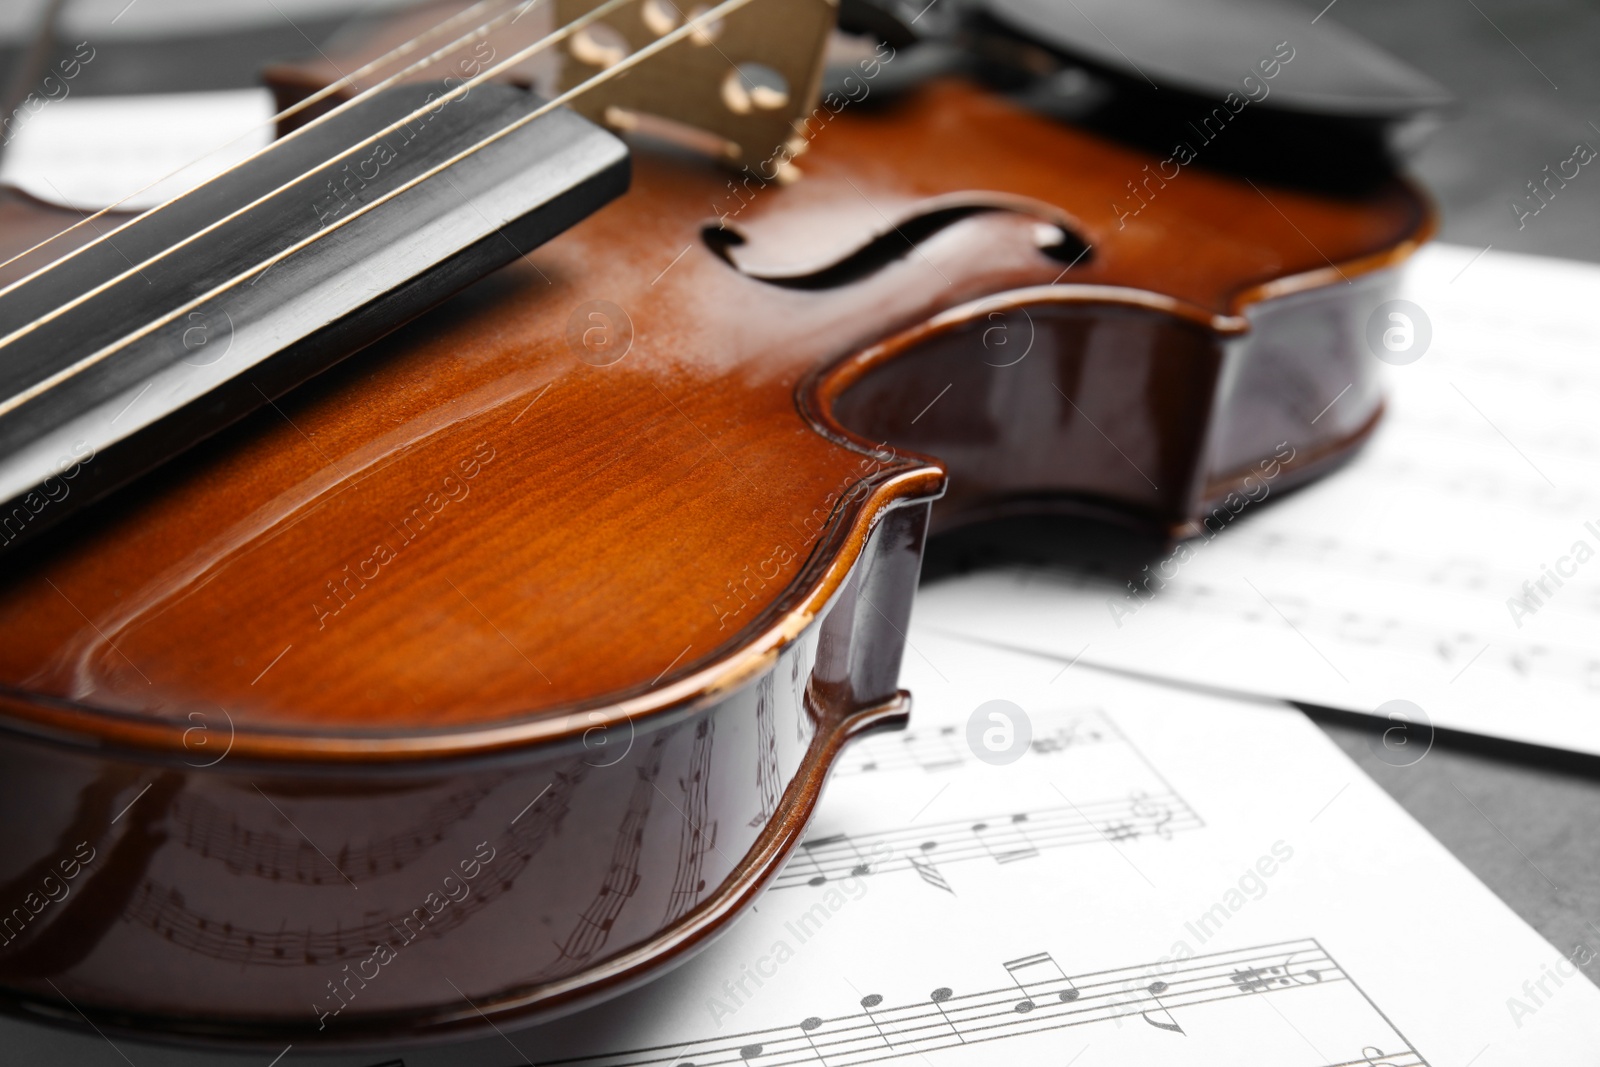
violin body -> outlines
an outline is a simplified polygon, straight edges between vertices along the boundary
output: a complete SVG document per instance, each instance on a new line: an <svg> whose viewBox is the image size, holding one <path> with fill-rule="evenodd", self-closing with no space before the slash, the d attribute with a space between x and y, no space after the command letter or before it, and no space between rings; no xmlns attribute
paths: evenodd
<svg viewBox="0 0 1600 1067"><path fill-rule="evenodd" d="M1400 263L1432 230L1432 209L1401 179L1346 198L1251 184L1194 167L1147 189L1149 206L1130 218L1128 192L1159 160L1023 109L973 82L937 79L887 106L826 109L794 184L740 181L684 152L635 144L633 191L563 235L27 547L0 580L0 910L0 984L9 1009L67 1021L78 1004L98 1025L197 1040L390 1043L534 1021L619 991L679 962L752 901L798 845L834 757L851 736L905 722L909 699L895 687L926 532L1040 508L1120 513L1181 538L1263 480L1295 485L1346 457L1376 425L1383 404L1362 332Z"/></svg>

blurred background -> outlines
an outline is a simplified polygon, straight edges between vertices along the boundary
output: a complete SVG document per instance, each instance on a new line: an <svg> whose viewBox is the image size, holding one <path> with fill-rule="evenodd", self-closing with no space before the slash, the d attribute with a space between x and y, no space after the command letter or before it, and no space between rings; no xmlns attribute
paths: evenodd
<svg viewBox="0 0 1600 1067"><path fill-rule="evenodd" d="M1458 103L1448 120L1414 158L1412 169L1443 207L1442 239L1465 245L1594 261L1600 258L1600 178L1584 174L1561 190L1561 210L1543 213L1520 230L1509 204L1544 167L1568 159L1576 142L1600 138L1600 65L1594 58L1600 35L1600 4L1590 0L1337 0L1301 2L1310 15L1340 23L1416 67L1455 93ZM263 62L312 53L352 19L408 5L405 0L73 0L62 9L62 40L73 43L92 35L96 57L73 82L73 94L96 96L253 88ZM48 0L8 0L0 6L0 71L8 90Z"/></svg>

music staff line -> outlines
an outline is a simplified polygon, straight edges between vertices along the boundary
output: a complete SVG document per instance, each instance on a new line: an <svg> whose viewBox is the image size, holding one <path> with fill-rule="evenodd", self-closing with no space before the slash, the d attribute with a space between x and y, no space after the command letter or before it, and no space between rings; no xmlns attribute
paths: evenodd
<svg viewBox="0 0 1600 1067"><path fill-rule="evenodd" d="M690 1042L680 1047L661 1046L547 1062L547 1067L717 1067L744 1064L773 1067L815 1063L827 1067L846 1067L925 1054L939 1049L981 1043L1138 1016L1155 1031L1184 1034L1178 1016L1209 1004L1353 982L1313 938L1194 957L1173 968L1165 978L1151 979L1159 965L1146 964L1068 977L1047 951L1001 964L1012 984L962 995L945 986L931 991L926 1000L885 1008L878 993L862 997L860 1013L825 1019L813 1016L785 1026ZM1391 1053L1369 1042L1361 1045L1364 1057L1345 1063L1410 1067L1427 1063L1355 987L1397 1044Z"/></svg>
<svg viewBox="0 0 1600 1067"><path fill-rule="evenodd" d="M251 826L241 821L237 814L215 806L204 798L181 793L174 802L172 820L182 831L179 839L184 847L207 859L218 861L231 873L307 885L340 884L343 880L342 871L373 877L398 871L412 864L445 839L447 831L466 819L511 776L502 773L469 789L458 791L432 804L417 823L402 832L384 838L342 845L331 862L304 839L284 837L273 828Z"/></svg>
<svg viewBox="0 0 1600 1067"><path fill-rule="evenodd" d="M1460 668L1477 655L1475 670L1488 669L1520 680L1547 675L1591 691L1600 691L1600 653L1539 643L1495 641L1490 634L1463 630L1452 633L1438 627L1391 616L1372 615L1346 607L1327 607L1310 603L1298 595L1282 595L1268 591L1273 606L1300 629L1329 636L1347 645L1396 646L1437 659L1446 668ZM1198 587L1175 591L1174 605L1194 610L1231 614L1250 622L1274 626L1282 621L1260 604L1258 596L1253 604L1242 592L1233 597L1233 605L1218 604L1217 588Z"/></svg>
<svg viewBox="0 0 1600 1067"><path fill-rule="evenodd" d="M277 926L245 927L208 916L205 905L191 905L179 889L146 878L120 915L121 921L150 931L200 956L245 965L298 966L348 958L369 952L376 943L405 938L409 920L416 920L416 911L367 911L360 922L328 929L290 929L284 920ZM558 832L569 811L572 792L582 785L591 768L578 759L566 770L557 770L553 785L539 795L508 833L507 856L467 899L426 923L426 936L434 937L453 929L512 889L516 878Z"/></svg>
<svg viewBox="0 0 1600 1067"><path fill-rule="evenodd" d="M946 724L935 731L911 730L896 736L869 737L855 743L848 760L842 762L835 772L835 776L920 769L932 773L961 767L971 762L973 758L958 727ZM1082 718L1076 718L1056 730L1034 738L1029 747L1032 755L1051 755L1076 747L1101 743L1107 739L1107 732L1085 723Z"/></svg>
<svg viewBox="0 0 1600 1067"><path fill-rule="evenodd" d="M1461 593L1487 595L1499 590L1519 588L1527 575L1495 569L1483 561L1457 556L1439 560L1401 554L1384 547L1349 543L1327 536L1303 536L1303 532L1257 531L1243 526L1229 535L1233 550L1254 560L1277 559L1345 571L1364 579L1378 577L1405 585L1452 589ZM1600 615L1600 587L1575 588L1571 600Z"/></svg>
<svg viewBox="0 0 1600 1067"><path fill-rule="evenodd" d="M1270 601L1296 628L1332 638L1346 645L1396 646L1437 660L1445 669L1458 670L1475 658L1474 671L1489 669L1518 681L1547 676L1591 692L1600 692L1600 654L1575 648L1523 642L1513 643L1492 639L1487 631L1448 630L1389 615L1374 615L1347 607L1312 604L1300 595L1266 588ZM1158 601L1198 616L1233 618L1257 625L1279 628L1283 621L1254 594L1205 583L1173 584L1159 594ZM1104 591L1106 587L1083 576L1017 568L1019 585L1038 578L1056 587Z"/></svg>
<svg viewBox="0 0 1600 1067"><path fill-rule="evenodd" d="M771 887L776 890L804 885L819 886L834 878L914 869L927 880L926 865L956 863L987 859L1002 864L1033 858L1043 850L1104 841L1120 842L1151 836L1169 840L1175 832L1203 827L1205 822L1175 792L1150 796L1137 791L1127 797L1037 810L947 821L942 823L863 834L841 834L804 841ZM889 859L873 864L865 856L885 845L894 853Z"/></svg>
<svg viewBox="0 0 1600 1067"><path fill-rule="evenodd" d="M1504 501L1518 507L1566 516L1592 515L1600 504L1600 495L1572 486L1560 489L1552 489L1533 478L1526 483L1516 482L1477 468L1439 465L1431 466L1407 456L1388 456L1370 462L1369 471L1395 484L1424 484L1431 490L1467 499L1476 503Z"/></svg>

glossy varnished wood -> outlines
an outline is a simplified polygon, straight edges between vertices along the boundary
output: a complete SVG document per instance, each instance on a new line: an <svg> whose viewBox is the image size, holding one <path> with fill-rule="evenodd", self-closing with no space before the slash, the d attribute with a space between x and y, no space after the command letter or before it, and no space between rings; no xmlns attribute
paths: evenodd
<svg viewBox="0 0 1600 1067"><path fill-rule="evenodd" d="M692 780L694 721L748 721L763 686L799 684L786 724L814 723L773 775L755 759L725 777L699 820L662 815L674 829L742 825L678 911L656 906L682 870L677 841L641 861L602 947L567 972L509 950L478 971L463 964L517 922L578 922L632 825L618 785L596 786L564 816L600 842L581 860L518 877L498 905L435 941L438 967L395 970L340 1018L343 1035L438 1031L474 1022L434 974L474 974L466 993L498 1019L526 1019L639 977L710 933L769 877L802 830L831 753L846 734L887 714L928 502L946 488L942 446L957 456L951 520L1017 501L1070 496L1181 531L1259 459L1325 380L1352 370L1362 387L1295 444L1318 464L1344 454L1370 427L1381 405L1365 356L1316 371L1371 294L1358 285L1401 261L1431 226L1427 205L1400 181L1349 201L1186 169L1123 226L1115 206L1152 158L1038 117L964 81L944 81L886 107L826 114L795 186L742 185L698 159L640 146L633 192L567 234L26 550L0 583L0 753L15 766L61 764L5 803L39 811L51 829L0 837L22 874L91 823L110 853L124 839L108 818L148 782L162 782L122 865L85 871L104 894L94 938L10 972L0 946L0 982L38 1011L52 1004L46 977L113 1022L211 1035L320 1034L306 1006L341 960L230 960L245 977L180 1024L176 1000L224 980L159 926L138 926L138 888L157 876L222 922L236 871L184 848L172 805L206 795L241 820L292 834L256 801L269 796L327 828L330 855L379 835L385 781L436 799L468 787L499 759L512 780L487 826L498 832L588 729L681 730L653 765L634 752L630 783ZM311 930L341 929L351 906L332 883L289 903L251 882L255 922L277 913ZM1048 338L1032 363L996 369L981 348L995 311L1031 316ZM916 244L833 283L825 269L897 227L919 233ZM1042 436L996 432L997 404L1050 387L1067 402L1029 409ZM1017 209L974 212L922 236L913 221L955 198L998 193ZM1041 250L1041 219L1067 226L1089 250L1073 267ZM1301 300L1335 305L1318 344L1298 348L1292 312ZM233 747L216 767L196 768L196 722ZM398 917L421 884L400 881L377 897ZM721 256L702 235L719 220L744 240ZM976 358L974 385L937 397ZM760 278L820 274L817 285L776 284ZM480 822L464 818L459 841L478 840Z"/></svg>
<svg viewBox="0 0 1600 1067"><path fill-rule="evenodd" d="M315 737L398 731L480 729L542 712L651 692L670 704L674 679L690 679L746 643L763 615L792 597L821 527L858 478L865 449L820 436L795 407L795 387L811 371L949 308L993 294L1053 281L1063 267L1036 249L1033 219L992 213L961 221L867 279L837 290L791 291L743 277L707 251L698 230L727 193L724 176L696 162L642 154L636 190L622 204L208 448L163 480L106 508L59 553L42 553L8 581L0 605L0 675L13 690L175 723L196 707L227 707L243 732L289 730ZM1093 253L1070 280L1159 294L1224 320L1272 290L1315 285L1393 251L1424 228L1423 208L1403 185L1353 205L1273 189L1271 205L1249 187L1197 172L1170 184L1171 212L1116 230L1110 196L1143 159L948 83L893 111L842 115L807 157L808 179L789 189L765 188L737 219L752 252L775 262L828 262L860 234L942 192L998 187L1059 205L1078 219ZM584 362L582 340L627 327L585 317L595 301L620 309L631 324L632 350L610 367ZM881 469L927 470L926 465L893 457Z"/></svg>

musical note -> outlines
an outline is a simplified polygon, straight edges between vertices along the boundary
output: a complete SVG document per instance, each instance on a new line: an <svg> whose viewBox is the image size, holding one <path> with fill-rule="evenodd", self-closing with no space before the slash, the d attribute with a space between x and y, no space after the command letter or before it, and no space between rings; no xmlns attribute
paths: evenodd
<svg viewBox="0 0 1600 1067"><path fill-rule="evenodd" d="M814 887L824 885L828 879L817 858L814 850L824 844L823 838L813 841L806 841L802 843L798 854L808 859L815 870L815 874L806 879L806 884Z"/></svg>
<svg viewBox="0 0 1600 1067"><path fill-rule="evenodd" d="M1322 982L1322 976L1319 970L1309 967L1298 973L1294 972L1291 965L1295 957L1303 953L1295 952L1286 957L1282 966L1284 972L1294 983L1302 985L1310 985Z"/></svg>
<svg viewBox="0 0 1600 1067"><path fill-rule="evenodd" d="M922 859L915 856L911 856L907 859L924 882L935 887L955 895L954 891L942 874L930 860ZM931 841L925 845L933 845Z"/></svg>
<svg viewBox="0 0 1600 1067"><path fill-rule="evenodd" d="M1150 1025L1157 1028L1187 1036L1165 1005L1161 1001L1160 994L1165 993L1169 987L1166 982L1157 980L1149 984L1146 989L1151 998L1156 1002L1158 1011L1165 1016L1165 1022L1152 1018L1149 1010L1141 1012L1141 1017Z"/></svg>
<svg viewBox="0 0 1600 1067"><path fill-rule="evenodd" d="M1287 978L1275 977L1280 970L1275 967L1264 970L1255 966L1235 971L1230 975L1231 980L1241 992L1252 993L1266 992L1275 984L1287 984Z"/></svg>
<svg viewBox="0 0 1600 1067"><path fill-rule="evenodd" d="M872 873L871 867L862 854L849 834L839 834L833 836L805 841L801 846L802 853L810 858L817 872L807 883L812 886L820 886L828 880L827 875L817 858L818 852L831 850L842 844L848 848L856 861L850 868L850 876L857 877Z"/></svg>
<svg viewBox="0 0 1600 1067"><path fill-rule="evenodd" d="M1172 809L1168 806L1151 801L1142 790L1134 790L1130 795L1132 802L1131 811L1135 818L1148 820L1150 824L1147 831L1165 840L1172 840L1172 830L1168 827L1175 817Z"/></svg>
<svg viewBox="0 0 1600 1067"><path fill-rule="evenodd" d="M839 835L834 838L827 839L827 843L835 843L842 841L847 844L858 862L850 870L851 876L858 877L871 873L871 868L862 855L852 838L848 835Z"/></svg>
<svg viewBox="0 0 1600 1067"><path fill-rule="evenodd" d="M1080 721L1074 721L1051 734L1035 737L1029 746L1034 753L1042 755L1058 753L1076 746L1101 742L1104 735L1098 730L1092 728L1082 729Z"/></svg>
<svg viewBox="0 0 1600 1067"><path fill-rule="evenodd" d="M1006 846L997 851L991 845L988 835L992 828L988 823L982 822L973 825L972 831L988 853L997 863L1004 864L1035 857L1039 854L1038 850L1021 827L1027 820L1027 815L1023 813L1010 816L1010 835L1015 838L1016 842L1006 842Z"/></svg>
<svg viewBox="0 0 1600 1067"><path fill-rule="evenodd" d="M962 1044L966 1043L965 1038L951 1020L944 1008L944 1003L953 996L953 990L948 987L941 987L932 991L930 995L930 1000L938 1009L942 1017L952 1032Z"/></svg>
<svg viewBox="0 0 1600 1067"><path fill-rule="evenodd" d="M822 1024L820 1017L810 1016L800 1023L802 1033L805 1037L817 1060L823 1067L827 1067L826 1060L811 1036L812 1031L818 1029Z"/></svg>
<svg viewBox="0 0 1600 1067"><path fill-rule="evenodd" d="M985 859L1003 864L1038 856L1042 850L1103 842L1115 828L1117 840L1152 837L1170 840L1176 831L1199 828L1203 823L1181 798L1173 794L1149 796L1137 791L1132 797L1090 801L971 821L962 818L943 823L850 835L837 834L805 841L788 867L773 881L776 890L804 885L819 886L836 877L911 870L937 889L951 863ZM937 850L939 875L933 879L933 853ZM863 852L871 853L871 863L863 861Z"/></svg>
<svg viewBox="0 0 1600 1067"><path fill-rule="evenodd" d="M894 1059L921 1060L933 1051L1073 1028L1092 1027L1139 1015L1151 1028L1189 1037L1174 1013L1204 1013L1228 998L1219 994L1231 987L1254 996L1273 996L1283 989L1305 988L1307 997L1330 997L1329 1004L1347 1004L1352 996L1365 1005L1367 1026L1383 1027L1385 1018L1314 940L1300 941L1202 954L1182 961L1095 970L1075 979L1067 977L1048 951L1003 962L1009 982L997 988L959 995L942 985L923 998L892 1006L877 992L859 998L859 1013L828 1019L815 1015L771 1029L690 1041L677 1054L701 1063L825 1064L824 1052L836 1066ZM546 1067L661 1067L659 1046L565 1061L540 1061ZM1384 1047L1405 1049L1379 1054L1377 1045L1367 1045L1363 1055L1385 1057L1368 1067L1422 1067L1423 1061L1396 1032ZM1160 981L1149 977L1157 966L1163 969ZM1361 1047L1361 1041L1347 1041L1346 1047ZM1345 1067L1360 1059L1341 1059Z"/></svg>
<svg viewBox="0 0 1600 1067"><path fill-rule="evenodd" d="M1401 623L1391 618L1379 618L1350 611L1340 614L1337 636L1344 641L1372 646L1381 646L1391 643Z"/></svg>
<svg viewBox="0 0 1600 1067"><path fill-rule="evenodd" d="M379 941L399 945L419 937L433 938L445 934L510 891L518 877L558 832L569 809L568 798L583 782L589 770L576 759L568 769L556 772L554 787L511 832L507 858L496 863L467 899L428 922L419 932L409 913L388 916L368 911L364 922L347 927L337 924L331 929L290 930L281 924L254 928L222 922L207 914L176 889L146 878L122 915L125 922L148 929L168 941L198 955L229 962L259 966L292 966L302 962L314 964L355 954L367 955ZM452 812L482 799L469 794L452 795L436 809L442 818L452 817ZM247 848L253 834L229 823L229 829ZM266 833L254 835L262 844L276 839Z"/></svg>
<svg viewBox="0 0 1600 1067"><path fill-rule="evenodd" d="M1036 1005L1029 991L1029 986L1065 982L1067 988L1056 991L1057 999L1062 1002L1069 1002L1077 999L1080 993L1048 952L1042 952L1002 963L1008 975L1024 995L1024 999L1013 1006L1013 1010L1021 1015L1031 1012Z"/></svg>
<svg viewBox="0 0 1600 1067"><path fill-rule="evenodd" d="M878 1023L877 1019L872 1010L883 1002L883 997L878 994L870 994L860 999L860 1005L865 1011L874 1028L882 1039L886 1048L893 1049L894 1045Z"/></svg>
<svg viewBox="0 0 1600 1067"><path fill-rule="evenodd" d="M259 830L243 824L238 814L221 808L200 795L182 794L173 803L172 820L181 830L180 843L203 858L221 862L230 873L310 885L332 884L341 880L309 843L299 838L285 838L271 830ZM498 774L434 802L416 824L393 836L354 844L346 842L335 856L338 869L375 876L403 869L443 841L448 830L469 818L485 800L514 776Z"/></svg>
<svg viewBox="0 0 1600 1067"><path fill-rule="evenodd" d="M956 729L951 726L941 727L935 744L924 744L914 747L910 744L914 739L910 734L904 739L908 744L907 750L915 762L926 772L934 772L958 767L967 762L967 755L955 746L952 739ZM934 753L937 749L938 758L930 758Z"/></svg>
<svg viewBox="0 0 1600 1067"><path fill-rule="evenodd" d="M856 743L855 749L861 756L859 763L853 759L842 764L837 773L842 775L917 770L927 773L942 773L967 765L973 759L961 742L957 726L944 725L935 732L909 731L892 740L885 738L867 738ZM1093 724L1101 712L1078 712L1063 725L1050 732L1035 736L1030 746L1030 755L1052 756L1083 745L1103 743L1108 740L1108 732Z"/></svg>

